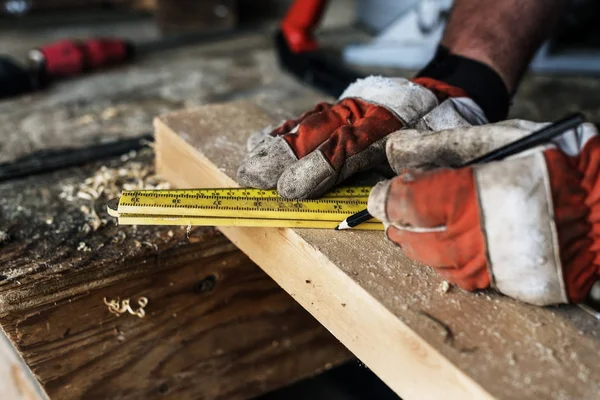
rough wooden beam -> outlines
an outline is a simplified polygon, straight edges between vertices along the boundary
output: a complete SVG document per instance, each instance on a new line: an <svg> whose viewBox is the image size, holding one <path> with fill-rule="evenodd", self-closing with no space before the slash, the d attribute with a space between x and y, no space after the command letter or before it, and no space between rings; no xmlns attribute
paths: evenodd
<svg viewBox="0 0 600 400"><path fill-rule="evenodd" d="M597 361L600 350L600 323L574 307L538 308L519 303L492 293L469 294L454 288L446 294L438 291L441 281L429 268L415 264L403 256L402 252L385 241L379 232L334 232L317 230L267 229L227 227L220 230L253 260L404 399L443 398L448 399L490 398L507 399L523 398L552 399L568 398L595 399L600 391L600 365ZM179 187L236 187L235 172L244 154L246 137L252 132L275 121L262 110L248 101L210 106L169 114L155 120L158 172Z"/></svg>
<svg viewBox="0 0 600 400"><path fill-rule="evenodd" d="M96 165L0 184L0 329L5 332L16 350L52 399L248 399L314 374L352 357L343 346L228 240L214 228L197 228L188 233L178 227L139 227L107 225L87 233L82 230L88 215L79 210L81 206L95 208L101 218L105 218L105 198L94 203L76 196L70 201L60 196L64 185L81 183L101 166ZM135 309L140 295L149 298L144 319L127 313L119 316L110 313L103 299L130 298ZM153 157L147 154L131 162L112 161L106 166L127 171L135 165L149 165ZM14 372L13 379L22 378Z"/></svg>

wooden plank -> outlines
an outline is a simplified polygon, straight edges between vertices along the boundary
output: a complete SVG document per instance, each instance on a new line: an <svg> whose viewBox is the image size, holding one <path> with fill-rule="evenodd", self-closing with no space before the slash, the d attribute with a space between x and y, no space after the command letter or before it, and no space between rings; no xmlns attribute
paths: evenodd
<svg viewBox="0 0 600 400"><path fill-rule="evenodd" d="M110 223L91 232L82 231L87 216L79 210L82 205L95 208L101 219L106 217L103 197L94 203L75 196L70 202L60 196L64 185L81 183L101 166L96 165L0 184L0 326L51 398L62 399L100 398L107 399L201 398L206 399L247 399L314 374L348 359L350 355L343 346L264 273L222 235L212 228L195 229L188 233L178 227L120 227ZM144 319L128 314L117 316L109 312L102 299L131 298L135 309L140 295L149 298ZM154 157L148 153L130 162L112 161L105 166L116 169L131 170L136 165L147 165Z"/></svg>
<svg viewBox="0 0 600 400"><path fill-rule="evenodd" d="M552 399L570 398L595 399L600 391L600 364L596 361L600 350L600 323L577 308L568 306L539 308L523 304L490 292L476 294L466 293L454 288L444 295L437 290L441 281L430 268L413 263L402 255L401 250L386 242L379 232L333 232L318 230L246 228L227 227L220 230L228 237L394 390L405 399L443 398L448 399L490 398L507 399L523 398ZM168 114L155 120L158 172L178 187L236 187L235 172L244 154L245 140L250 133L276 121L249 101L209 106Z"/></svg>

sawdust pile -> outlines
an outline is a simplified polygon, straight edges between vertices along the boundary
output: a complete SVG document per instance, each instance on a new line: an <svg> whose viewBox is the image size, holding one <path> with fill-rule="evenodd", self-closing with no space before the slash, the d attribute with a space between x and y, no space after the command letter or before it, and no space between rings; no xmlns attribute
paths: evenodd
<svg viewBox="0 0 600 400"><path fill-rule="evenodd" d="M152 163L147 163L136 161L129 161L119 168L111 168L103 166L92 175L78 185L70 184L63 185L59 197L70 202L85 202L80 206L80 210L86 217L87 224L82 227L83 232L95 231L109 222L106 218L101 218L96 211L96 205L102 203L119 196L123 190L141 190L170 189L169 183L156 175ZM123 162L136 156L135 151L122 157Z"/></svg>

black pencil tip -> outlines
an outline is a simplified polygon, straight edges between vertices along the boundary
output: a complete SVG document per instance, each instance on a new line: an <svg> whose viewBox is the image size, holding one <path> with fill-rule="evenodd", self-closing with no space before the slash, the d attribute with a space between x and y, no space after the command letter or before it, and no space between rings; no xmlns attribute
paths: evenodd
<svg viewBox="0 0 600 400"><path fill-rule="evenodd" d="M339 230L339 225L335 227L336 232L338 230Z"/></svg>

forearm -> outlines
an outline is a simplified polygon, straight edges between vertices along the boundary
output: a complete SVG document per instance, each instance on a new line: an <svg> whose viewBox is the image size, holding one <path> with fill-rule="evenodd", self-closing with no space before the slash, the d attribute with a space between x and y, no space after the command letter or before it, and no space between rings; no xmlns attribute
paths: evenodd
<svg viewBox="0 0 600 400"><path fill-rule="evenodd" d="M500 75L509 92L514 92L530 61L540 45L548 36L556 24L566 4L566 0L455 0L441 44L448 48L452 53L473 59L488 65Z"/></svg>

